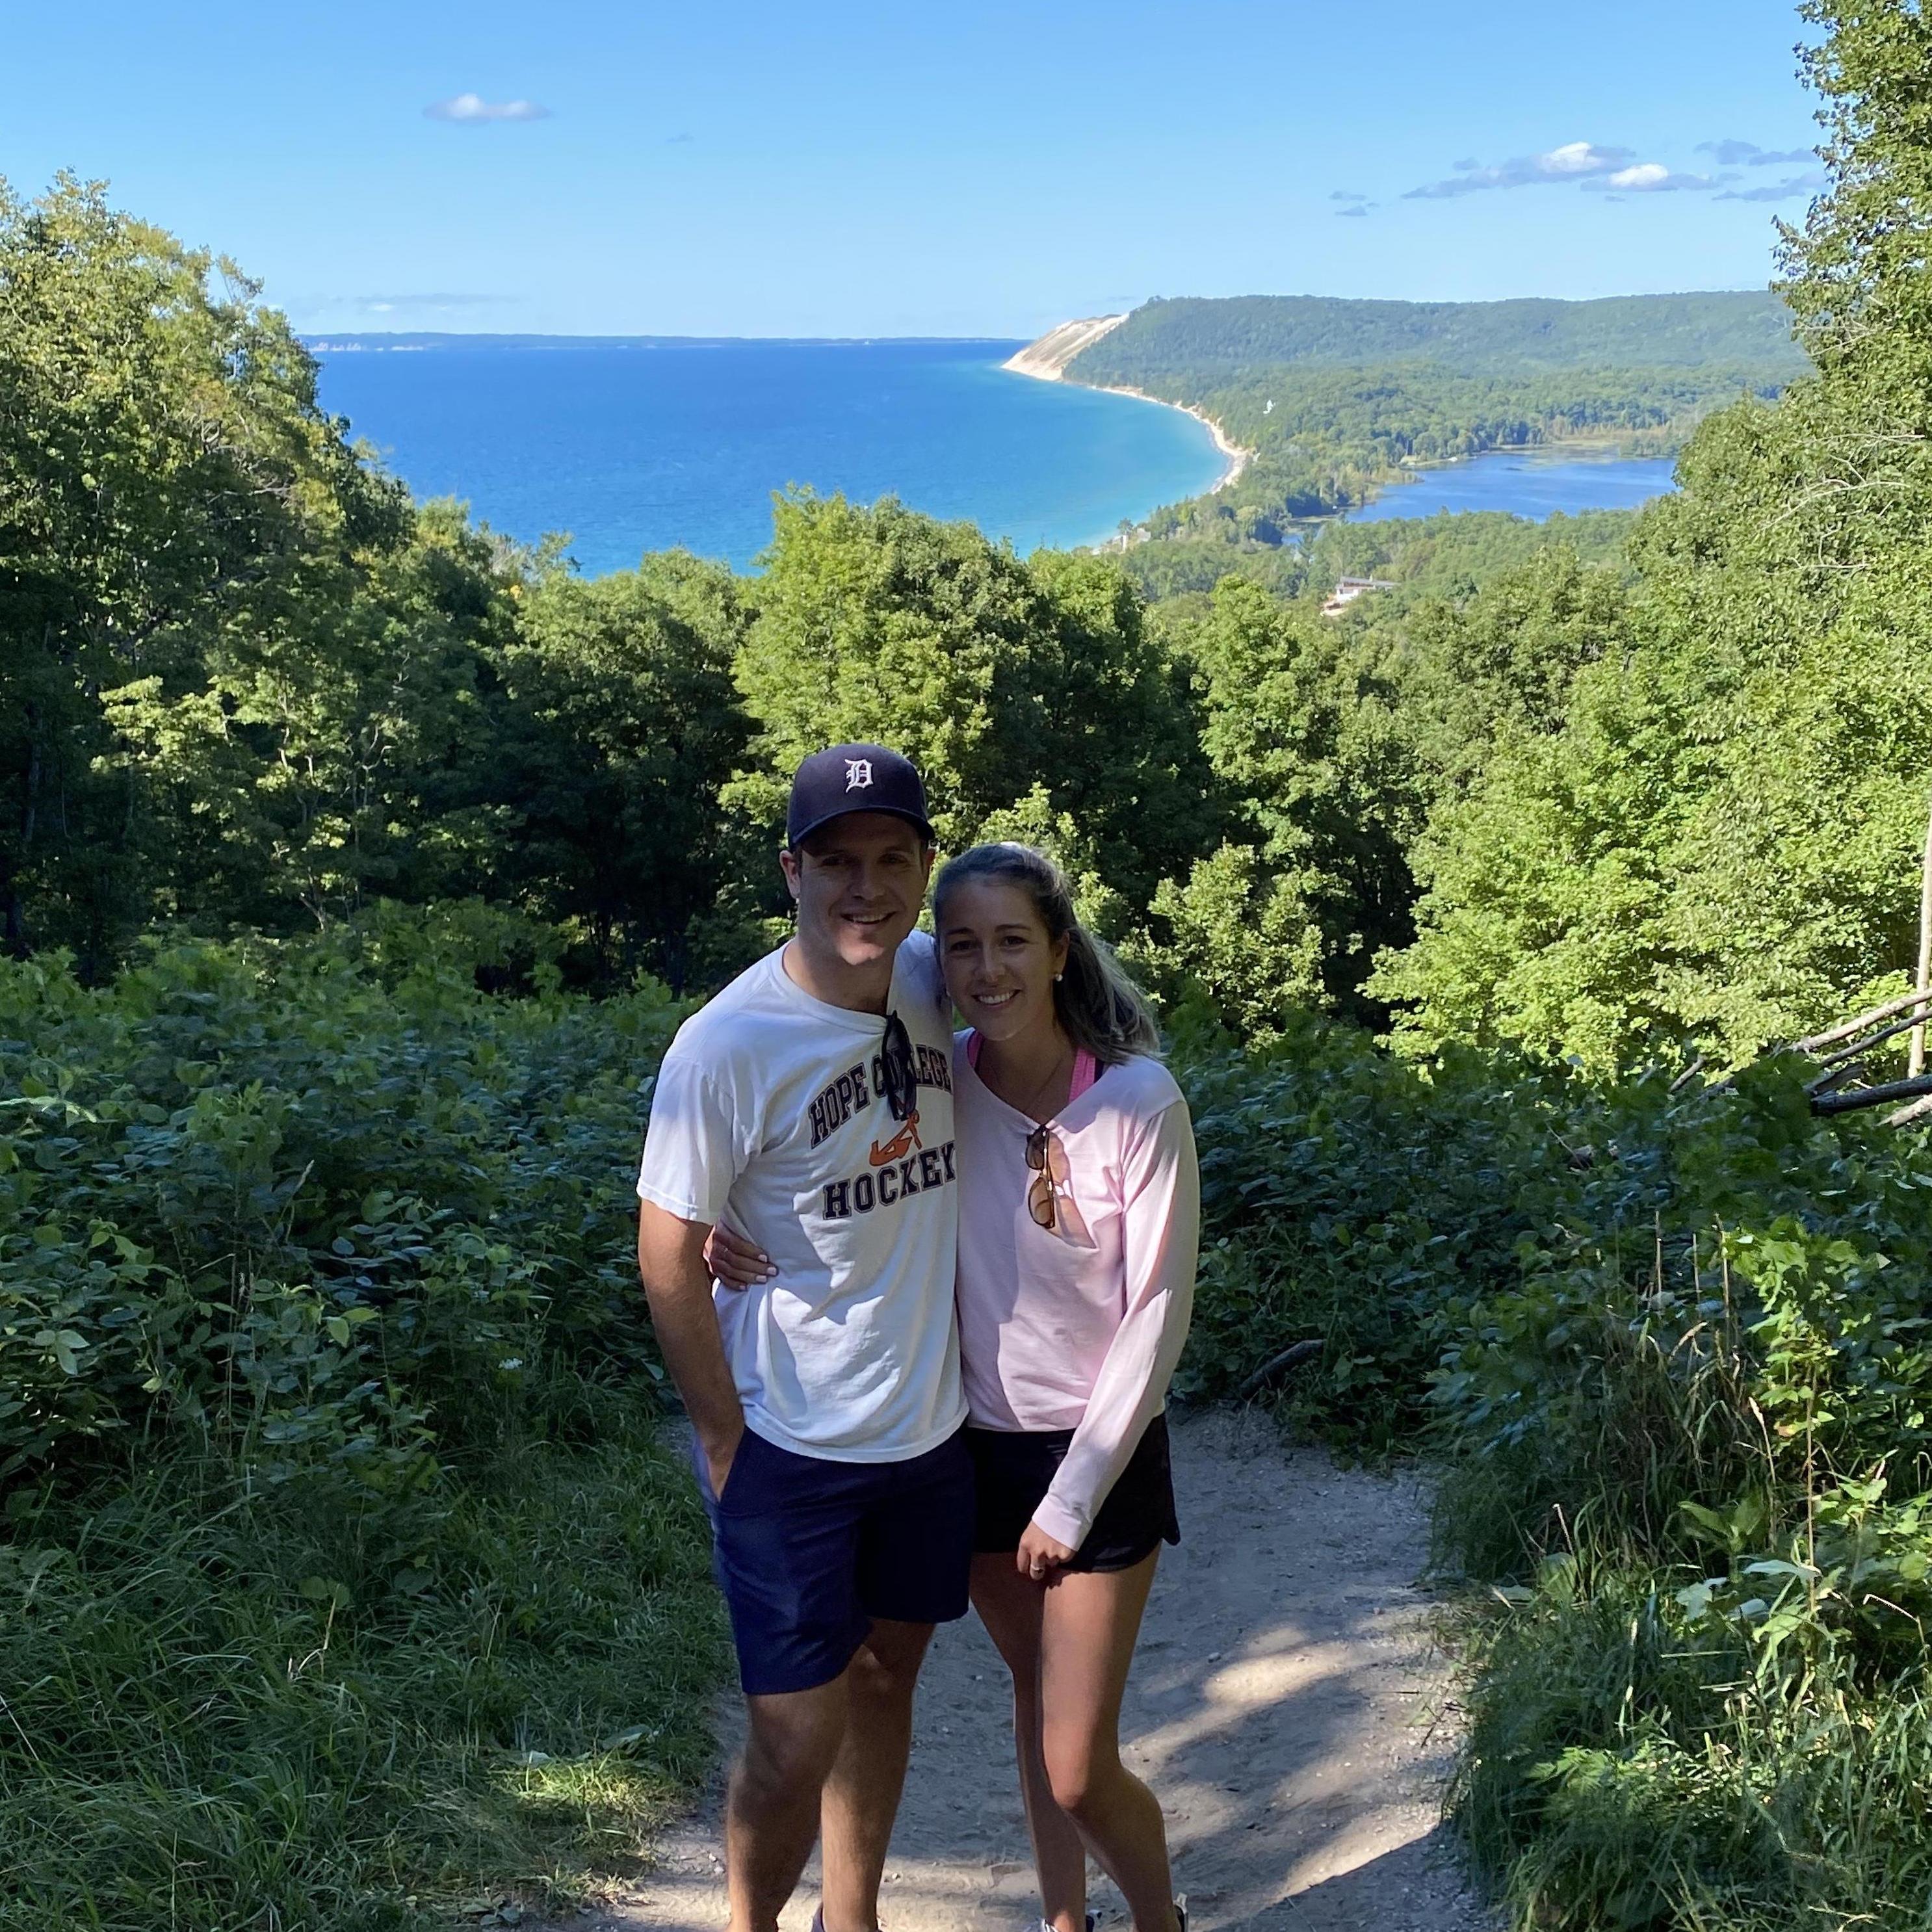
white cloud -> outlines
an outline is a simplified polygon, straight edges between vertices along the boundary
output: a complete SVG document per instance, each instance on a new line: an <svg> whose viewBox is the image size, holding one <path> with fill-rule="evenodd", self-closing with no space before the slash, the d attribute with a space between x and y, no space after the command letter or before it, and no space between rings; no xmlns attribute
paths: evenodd
<svg viewBox="0 0 1932 1932"><path fill-rule="evenodd" d="M1799 164L1810 162L1815 158L1813 150L1770 151L1750 142L1734 139L1699 142L1696 152L1711 154L1720 166L1728 166L1743 164L1754 166Z"/></svg>
<svg viewBox="0 0 1932 1932"><path fill-rule="evenodd" d="M1582 179L1606 175L1623 168L1634 158L1632 150L1577 140L1540 154L1513 158L1492 166L1464 168L1453 177L1409 190L1404 198L1446 198L1482 190Z"/></svg>
<svg viewBox="0 0 1932 1932"><path fill-rule="evenodd" d="M1334 210L1337 217L1365 218L1375 204L1367 202L1355 202Z"/></svg>
<svg viewBox="0 0 1932 1932"><path fill-rule="evenodd" d="M290 304L292 308L382 315L400 312L446 314L502 305L516 298L488 294L454 292L360 295L322 295L298 298Z"/></svg>
<svg viewBox="0 0 1932 1932"><path fill-rule="evenodd" d="M1645 194L1676 191L1709 191L1736 178L1732 176L1712 176L1673 171L1660 163L1648 162L1630 166L1584 182L1586 188L1624 194Z"/></svg>
<svg viewBox="0 0 1932 1932"><path fill-rule="evenodd" d="M1369 200L1370 197L1360 193L1343 190L1332 191L1328 197L1332 201L1346 202L1363 203Z"/></svg>
<svg viewBox="0 0 1932 1932"><path fill-rule="evenodd" d="M1808 196L1822 191L1829 185L1829 178L1823 170L1815 170L1788 178L1778 183L1749 190L1730 190L1717 198L1761 202L1776 202L1802 196Z"/></svg>
<svg viewBox="0 0 1932 1932"><path fill-rule="evenodd" d="M550 110L527 99L493 103L471 92L430 104L422 111L428 118L464 124L529 122L550 117Z"/></svg>

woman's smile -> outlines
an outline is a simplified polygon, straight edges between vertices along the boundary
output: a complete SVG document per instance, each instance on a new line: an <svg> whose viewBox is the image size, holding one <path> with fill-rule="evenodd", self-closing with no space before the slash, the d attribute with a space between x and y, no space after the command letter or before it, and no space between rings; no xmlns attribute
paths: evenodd
<svg viewBox="0 0 1932 1932"><path fill-rule="evenodd" d="M962 884L947 897L939 940L949 992L962 1013L982 1035L1003 1043L1028 1039L1037 1030L1042 1051L1054 1034L1054 982L1065 963L1066 942L1053 940L1026 895L1010 883L977 880Z"/></svg>

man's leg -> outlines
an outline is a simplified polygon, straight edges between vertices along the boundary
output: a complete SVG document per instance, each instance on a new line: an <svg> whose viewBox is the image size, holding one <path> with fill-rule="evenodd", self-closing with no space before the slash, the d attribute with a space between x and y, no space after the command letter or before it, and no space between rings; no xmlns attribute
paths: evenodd
<svg viewBox="0 0 1932 1932"><path fill-rule="evenodd" d="M818 1814L823 1844L822 1911L824 1932L876 1932L879 1888L908 1762L916 1682L933 1630L932 1624L877 1619L842 1679L846 1696L843 1737L824 1786Z"/></svg>
<svg viewBox="0 0 1932 1932"><path fill-rule="evenodd" d="M730 1932L772 1932L804 1868L818 1828L820 1791L838 1756L848 1720L850 1664L869 1622L856 1592L859 1525L868 1472L796 1454L747 1432L720 1502L706 1495L714 1528L716 1567L730 1614L748 1716L747 1744L731 1777L725 1839Z"/></svg>
<svg viewBox="0 0 1932 1932"><path fill-rule="evenodd" d="M819 1826L820 1790L839 1755L848 1723L848 1676L808 1690L747 1697L748 1730L744 1751L734 1768L728 1793L725 1837L730 1932L772 1932L805 1867Z"/></svg>
<svg viewBox="0 0 1932 1932"><path fill-rule="evenodd" d="M973 1474L962 1433L909 1462L878 1466L872 1499L861 1522L856 1577L860 1606L870 1618L869 1630L846 1672L849 1702L846 1733L820 1806L824 1872L823 1906L826 1932L875 1932L878 1888L909 1757L915 1684L935 1623L965 1615L974 1525Z"/></svg>

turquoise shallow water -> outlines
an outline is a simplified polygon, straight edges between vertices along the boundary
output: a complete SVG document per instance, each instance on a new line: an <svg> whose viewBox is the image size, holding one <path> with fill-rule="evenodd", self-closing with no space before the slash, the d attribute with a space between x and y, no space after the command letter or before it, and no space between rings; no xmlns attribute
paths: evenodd
<svg viewBox="0 0 1932 1932"><path fill-rule="evenodd" d="M322 401L378 449L418 496L460 496L494 528L526 542L554 530L571 532L570 554L591 574L634 566L643 551L680 545L745 566L770 539L771 493L794 482L868 502L890 492L913 508L945 518L969 518L1021 550L1094 542L1157 506L1210 489L1226 466L1204 427L1178 410L1005 373L998 365L1022 345L1012 341L803 343L448 338L424 348L346 348L336 337L318 344Z"/></svg>
<svg viewBox="0 0 1932 1932"><path fill-rule="evenodd" d="M1460 463L1422 471L1414 482L1390 487L1373 501L1346 512L1345 521L1364 522L1426 517L1442 512L1502 511L1539 522L1558 512L1572 514L1588 509L1632 508L1673 488L1673 463L1667 459L1631 459L1561 451L1495 451Z"/></svg>

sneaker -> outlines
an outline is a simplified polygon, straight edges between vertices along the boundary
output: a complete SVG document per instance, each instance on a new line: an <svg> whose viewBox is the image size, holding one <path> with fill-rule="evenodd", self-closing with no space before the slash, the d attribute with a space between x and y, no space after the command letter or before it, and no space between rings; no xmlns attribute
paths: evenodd
<svg viewBox="0 0 1932 1932"><path fill-rule="evenodd" d="M1054 1932L1054 1928L1046 1920L1040 1918L1030 1922L1025 1932ZM1089 1912L1085 1915L1085 1932L1096 1932L1096 1922L1094 1914ZM822 1928L814 1928L814 1932L822 1932Z"/></svg>

